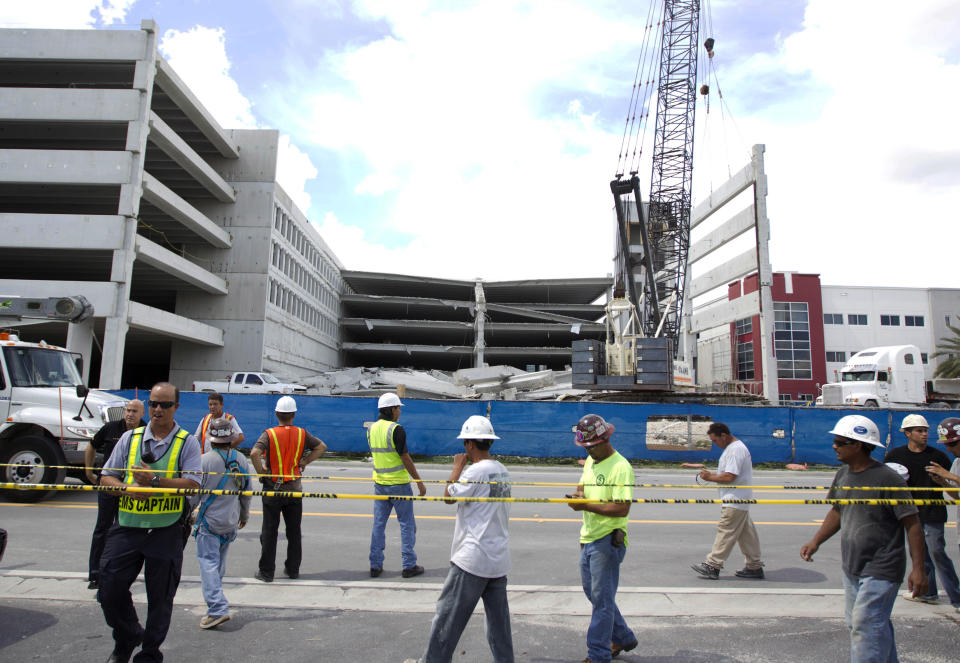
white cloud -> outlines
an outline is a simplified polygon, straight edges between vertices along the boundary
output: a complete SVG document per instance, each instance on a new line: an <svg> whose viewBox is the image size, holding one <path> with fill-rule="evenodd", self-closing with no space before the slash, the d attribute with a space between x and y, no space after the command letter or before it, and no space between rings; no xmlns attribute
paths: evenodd
<svg viewBox="0 0 960 663"><path fill-rule="evenodd" d="M279 138L279 147L277 169L277 181L291 197L296 205L306 214L311 205L311 197L305 190L307 181L316 177L319 172L312 162L309 156L292 143L289 135L281 134Z"/></svg>
<svg viewBox="0 0 960 663"><path fill-rule="evenodd" d="M612 203L608 183L614 170L620 139L595 126L596 101L592 93L611 93L611 84L594 65L596 58L622 52L626 71L636 54L635 31L614 14L607 18L590 6L567 3L533 4L526 10L506 14L495 5L484 4L460 11L423 11L407 3L361 4L372 17L390 21L393 36L342 51L326 53L315 70L305 71L293 84L301 98L287 118L298 123L297 134L342 155L360 155L370 168L349 185L357 195L390 196L388 210L382 219L355 218L347 208L331 210L338 225L323 224L324 232L346 237L350 224L368 229L349 235L349 249L337 249L347 268L409 272L447 277L517 278L542 276L594 276L609 273L612 262ZM613 94L622 96L625 113L630 85L617 82Z"/></svg>
<svg viewBox="0 0 960 663"><path fill-rule="evenodd" d="M904 286L957 286L952 245L941 240L955 233L960 199L960 132L956 131L955 110L960 102L960 90L949 82L960 80L955 36L960 26L960 16L950 0L916 0L908 11L863 11L860 3L810 0L802 29L785 37L776 56L755 58L733 79L748 86L750 78L787 81L792 77L808 77L808 98L795 88L784 87L786 96L739 121L747 142L765 142L771 224L771 254L774 269L820 273L822 282L836 284ZM756 89L738 90L725 85L727 96L744 98ZM744 163L745 154L733 166ZM901 248L906 240L909 252Z"/></svg>
<svg viewBox="0 0 960 663"><path fill-rule="evenodd" d="M226 34L223 29L197 26L187 31L168 30L164 34L158 49L221 126L227 128L256 129L263 128L256 119L252 103L241 91L231 72L231 65L226 49ZM306 183L317 176L319 172L306 153L293 144L289 134L281 134L279 138L277 165L277 180L304 214L310 208L311 198L306 191Z"/></svg>
<svg viewBox="0 0 960 663"><path fill-rule="evenodd" d="M229 128L257 128L257 123L254 117L251 103L241 92L238 85L230 73L231 64L226 52L225 33L222 28L210 28L198 25L188 31L166 30L159 44L159 51L222 127Z"/></svg>
<svg viewBox="0 0 960 663"><path fill-rule="evenodd" d="M0 26L14 28L74 29L94 27L99 21L106 25L123 23L129 9L136 0L31 0L27 1L7 0L0 9Z"/></svg>

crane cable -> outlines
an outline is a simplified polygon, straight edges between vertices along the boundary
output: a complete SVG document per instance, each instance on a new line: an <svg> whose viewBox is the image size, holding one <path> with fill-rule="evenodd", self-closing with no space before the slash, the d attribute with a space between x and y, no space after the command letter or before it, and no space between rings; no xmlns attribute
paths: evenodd
<svg viewBox="0 0 960 663"><path fill-rule="evenodd" d="M656 47L651 48L651 43L657 43L656 39L659 34L661 22L659 13L655 14L655 8L664 6L657 0L651 0L649 7L634 79L617 166L616 177L620 177L626 172L637 172L637 168L633 166L634 159L631 155L636 155L638 142L645 129L650 110L649 104L651 85L654 78L651 71ZM638 109L640 116L638 121L637 116Z"/></svg>

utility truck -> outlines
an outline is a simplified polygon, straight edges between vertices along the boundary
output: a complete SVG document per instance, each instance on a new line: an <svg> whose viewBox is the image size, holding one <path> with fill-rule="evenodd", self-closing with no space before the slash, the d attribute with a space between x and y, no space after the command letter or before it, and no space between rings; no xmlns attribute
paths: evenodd
<svg viewBox="0 0 960 663"><path fill-rule="evenodd" d="M123 419L125 400L107 393L90 390L83 384L74 355L63 348L42 342L36 343L22 341L13 331L1 331L0 336L0 482L14 484L61 483L67 473L65 465L77 465L76 476L83 477L82 466L86 447L100 428L109 421ZM33 318L79 322L93 314L92 307L81 297L66 297L35 300L0 296L0 320L19 320ZM34 502L44 498L48 491L7 489L2 493L11 501Z"/></svg>
<svg viewBox="0 0 960 663"><path fill-rule="evenodd" d="M262 372L237 372L227 376L225 381L196 381L192 383L192 390L196 392L247 393L280 394L306 393L307 387L303 385L283 382L271 374Z"/></svg>
<svg viewBox="0 0 960 663"><path fill-rule="evenodd" d="M823 385L818 403L827 406L864 407L891 407L925 405L948 407L952 404L960 404L960 391L956 380L936 380L928 385L925 381L921 354L919 348L913 345L871 347L850 357L839 373L839 382Z"/></svg>

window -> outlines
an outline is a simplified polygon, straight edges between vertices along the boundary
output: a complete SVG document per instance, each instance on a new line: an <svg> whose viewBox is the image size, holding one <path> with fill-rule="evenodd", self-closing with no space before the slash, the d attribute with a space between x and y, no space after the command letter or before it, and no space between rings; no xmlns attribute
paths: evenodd
<svg viewBox="0 0 960 663"><path fill-rule="evenodd" d="M779 404L782 406L790 405L792 401L790 394L779 394Z"/></svg>
<svg viewBox="0 0 960 663"><path fill-rule="evenodd" d="M855 325L864 326L868 324L868 316L864 314L847 314L847 323L850 325Z"/></svg>
<svg viewBox="0 0 960 663"><path fill-rule="evenodd" d="M752 318L745 318L736 321L735 326L735 332L737 336L739 336L747 334L752 333Z"/></svg>
<svg viewBox="0 0 960 663"><path fill-rule="evenodd" d="M928 354L926 353L921 353L921 358L922 364L928 364Z"/></svg>
<svg viewBox="0 0 960 663"><path fill-rule="evenodd" d="M234 383L239 384L243 383L244 374L240 373L239 373L234 376Z"/></svg>
<svg viewBox="0 0 960 663"><path fill-rule="evenodd" d="M912 353L908 353L903 356L905 357L904 358L905 364L909 365L913 365L915 362L914 357Z"/></svg>
<svg viewBox="0 0 960 663"><path fill-rule="evenodd" d="M899 315L881 314L881 326L900 326L900 319ZM905 316L908 318L911 316Z"/></svg>
<svg viewBox="0 0 960 663"><path fill-rule="evenodd" d="M828 313L824 313L824 324L843 325L843 314Z"/></svg>
<svg viewBox="0 0 960 663"><path fill-rule="evenodd" d="M905 315L904 320L905 326L922 327L924 326L924 316L917 316Z"/></svg>
<svg viewBox="0 0 960 663"><path fill-rule="evenodd" d="M755 376L754 365L753 341L749 342L737 344L737 380L753 380Z"/></svg>
<svg viewBox="0 0 960 663"><path fill-rule="evenodd" d="M778 377L789 379L812 379L812 370L808 305L804 302L774 302L775 321L774 338Z"/></svg>
<svg viewBox="0 0 960 663"><path fill-rule="evenodd" d="M249 373L246 377L246 384L261 385L262 381L260 377L253 373Z"/></svg>
<svg viewBox="0 0 960 663"><path fill-rule="evenodd" d="M829 362L844 363L846 360L845 352L841 351L826 351L826 361Z"/></svg>

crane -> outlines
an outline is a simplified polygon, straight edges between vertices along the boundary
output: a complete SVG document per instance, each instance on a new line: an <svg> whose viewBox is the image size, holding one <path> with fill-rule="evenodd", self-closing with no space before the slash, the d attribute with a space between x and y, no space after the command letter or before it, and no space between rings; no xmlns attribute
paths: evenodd
<svg viewBox="0 0 960 663"><path fill-rule="evenodd" d="M595 358L603 367L592 380L597 386L633 389L672 389L673 360L679 344L690 235L691 198L701 0L652 0L645 30L644 45L638 63L615 177L610 183L617 218L615 283L613 297L607 307L607 340L605 356ZM642 202L639 174L643 140L655 88L656 104L652 160L648 202ZM640 379L638 364L645 357L657 361L657 370L665 360L663 380ZM574 346L574 376L578 361L589 361ZM714 40L710 37L703 46L712 58ZM601 380L601 376L620 378ZM590 345L584 342L581 352Z"/></svg>

